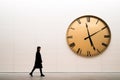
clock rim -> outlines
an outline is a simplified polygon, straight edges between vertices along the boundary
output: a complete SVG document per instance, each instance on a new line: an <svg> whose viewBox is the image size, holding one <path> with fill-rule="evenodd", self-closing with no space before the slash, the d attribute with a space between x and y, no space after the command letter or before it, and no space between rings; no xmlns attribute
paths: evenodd
<svg viewBox="0 0 120 80"><path fill-rule="evenodd" d="M94 57L95 57L99 55L103 54L103 52L105 52L108 48L110 44L111 40L111 32L110 28L106 22L101 18L97 16L91 15L85 15L81 16L73 20L69 25L66 32L66 39L67 45L68 45L70 50L75 54L79 56L86 57L86 58L91 57L89 58ZM101 20L106 26L107 24L108 33L109 31L110 36L108 44L108 46L98 54L97 54L93 56L87 56L79 54L76 53L69 45L67 35L69 31L69 27L77 20L81 18L83 18L84 17L91 17Z"/></svg>

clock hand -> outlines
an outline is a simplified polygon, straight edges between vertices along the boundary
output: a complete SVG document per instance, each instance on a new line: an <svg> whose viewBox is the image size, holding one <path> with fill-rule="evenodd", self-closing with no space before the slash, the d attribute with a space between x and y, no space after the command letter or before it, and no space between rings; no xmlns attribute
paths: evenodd
<svg viewBox="0 0 120 80"><path fill-rule="evenodd" d="M86 25L88 36L90 43L94 50L95 50L94 44L93 44L89 31L87 23Z"/></svg>
<svg viewBox="0 0 120 80"><path fill-rule="evenodd" d="M92 34L90 36L91 37L101 31L105 29L107 27L103 27L103 28ZM84 38L84 40L88 39L90 37L88 36L89 37Z"/></svg>

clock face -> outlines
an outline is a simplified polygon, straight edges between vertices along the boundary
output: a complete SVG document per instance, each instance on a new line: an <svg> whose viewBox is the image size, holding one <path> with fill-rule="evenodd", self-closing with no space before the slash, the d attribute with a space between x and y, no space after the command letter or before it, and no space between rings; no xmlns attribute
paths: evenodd
<svg viewBox="0 0 120 80"><path fill-rule="evenodd" d="M111 36L110 30L107 24L101 19L95 16L87 15L85 16L83 16L76 19L71 23L67 30L67 32L66 36L67 42L71 50L78 55L87 56L85 57L95 56L101 54L108 46L110 42Z"/></svg>

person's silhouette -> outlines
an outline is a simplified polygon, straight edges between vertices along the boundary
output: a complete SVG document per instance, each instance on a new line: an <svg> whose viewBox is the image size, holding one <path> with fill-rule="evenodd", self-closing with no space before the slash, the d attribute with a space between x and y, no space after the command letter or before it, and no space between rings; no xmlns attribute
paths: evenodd
<svg viewBox="0 0 120 80"><path fill-rule="evenodd" d="M41 77L44 77L45 76L42 71L43 66L42 65L42 60L40 52L41 48L39 45L37 48L35 63L34 66L32 70L29 74L32 78L33 75L32 75L35 69L37 68L41 69L40 70Z"/></svg>

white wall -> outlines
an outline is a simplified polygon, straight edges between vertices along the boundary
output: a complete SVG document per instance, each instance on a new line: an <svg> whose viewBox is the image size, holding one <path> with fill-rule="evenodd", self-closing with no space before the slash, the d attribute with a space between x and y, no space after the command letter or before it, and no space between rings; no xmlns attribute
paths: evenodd
<svg viewBox="0 0 120 80"><path fill-rule="evenodd" d="M43 63L45 73L46 72L120 72L120 39L119 35L120 27L120 4L119 6L120 1L118 0L0 0L0 72L27 72L31 71L32 67L33 67L34 63L36 48L39 44L42 48L41 53L42 53ZM66 42L66 31L69 25L72 21L78 17L82 16L85 15L94 15L99 17L106 21L109 26L111 30L112 36L111 42L108 48L103 54L96 57L91 58L87 58L75 55L69 48Z"/></svg>

